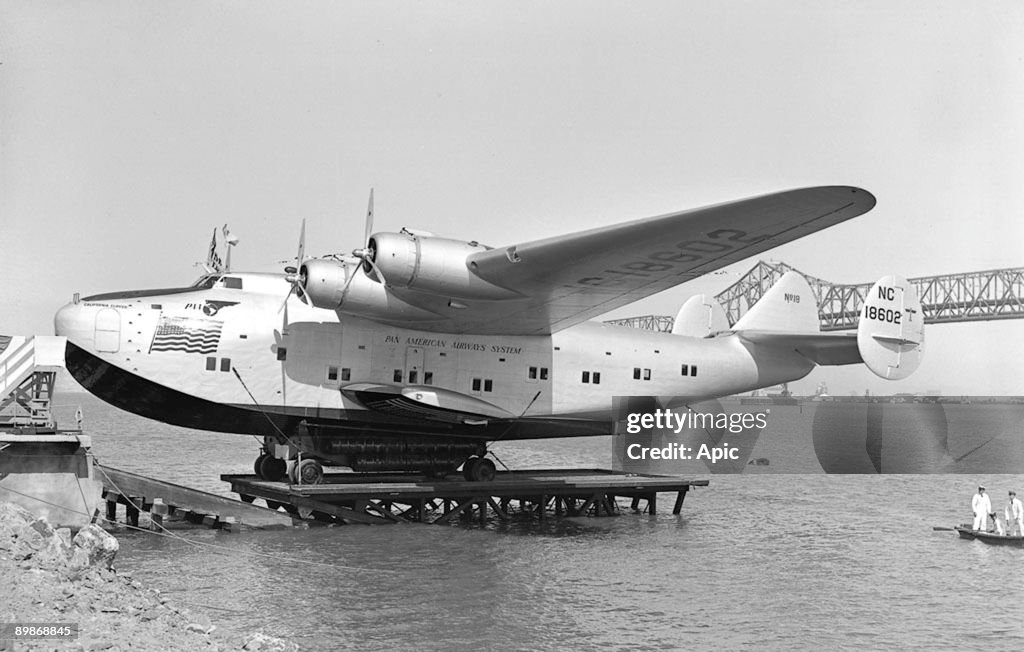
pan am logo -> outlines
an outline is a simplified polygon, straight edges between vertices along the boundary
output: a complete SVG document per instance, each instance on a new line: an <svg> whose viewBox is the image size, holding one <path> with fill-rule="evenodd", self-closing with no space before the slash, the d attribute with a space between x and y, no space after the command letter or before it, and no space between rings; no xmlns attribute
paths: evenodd
<svg viewBox="0 0 1024 652"><path fill-rule="evenodd" d="M189 303L185 305L186 310L200 310L208 316L212 317L216 315L221 308L229 307L237 304L240 302L230 301L205 300L204 304L193 303Z"/></svg>
<svg viewBox="0 0 1024 652"><path fill-rule="evenodd" d="M205 314L212 317L222 308L236 305L240 302L206 300L202 310Z"/></svg>

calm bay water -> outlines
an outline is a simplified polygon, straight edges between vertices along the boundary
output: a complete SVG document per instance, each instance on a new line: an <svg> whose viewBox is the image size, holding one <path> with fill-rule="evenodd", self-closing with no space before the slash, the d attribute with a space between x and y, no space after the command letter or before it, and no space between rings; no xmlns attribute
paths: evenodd
<svg viewBox="0 0 1024 652"><path fill-rule="evenodd" d="M178 531L180 540L123 530L117 565L191 610L205 611L218 627L240 632L259 630L296 641L304 650L601 649L731 649L1024 648L1024 621L1021 617L1023 551L958 540L955 534L931 529L970 520L970 499L979 481L987 485L1000 512L1007 488L1024 489L1024 475L710 475L711 486L690 492L680 516L669 515L671 502L663 495L660 514L558 519L510 524L355 526L233 534L196 530ZM105 464L228 495L220 473L249 473L259 445L255 438L178 429L121 412L85 394L63 394L58 399L61 422L81 403L97 457ZM611 467L611 446L606 438L499 443L495 452L512 468ZM810 443L788 441L775 450L776 459L811 455Z"/></svg>

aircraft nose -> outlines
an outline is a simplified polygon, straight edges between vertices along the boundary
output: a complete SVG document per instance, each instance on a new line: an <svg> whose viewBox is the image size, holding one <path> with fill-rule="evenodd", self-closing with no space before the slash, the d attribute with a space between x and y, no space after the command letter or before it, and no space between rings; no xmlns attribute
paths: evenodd
<svg viewBox="0 0 1024 652"><path fill-rule="evenodd" d="M55 335L64 336L75 343L81 343L84 336L90 334L93 325L89 320L82 305L77 300L60 307L54 318Z"/></svg>

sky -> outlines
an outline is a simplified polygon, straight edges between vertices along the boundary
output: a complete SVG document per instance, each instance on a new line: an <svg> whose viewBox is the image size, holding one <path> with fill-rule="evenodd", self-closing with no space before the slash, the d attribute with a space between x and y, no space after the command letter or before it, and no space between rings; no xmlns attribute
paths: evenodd
<svg viewBox="0 0 1024 652"><path fill-rule="evenodd" d="M232 254L234 269L272 270L295 253L300 223L307 221L307 252L315 255L361 247L368 192L374 187L376 231L408 227L499 246L791 188L835 184L857 185L874 193L879 205L866 215L774 250L769 255L814 276L842 283L868 282L893 272L909 277L1024 266L1024 5L1018 2L569 2L15 2L0 0L0 334L51 334L53 313L74 294L184 285L196 278L213 230L226 223L241 241ZM923 367L906 382L879 382L863 367L819 369L795 389L809 392L823 379L834 393L939 390L947 394L1024 394L1024 320L931 326ZM673 314L691 293L720 291L755 263L751 260L608 315Z"/></svg>

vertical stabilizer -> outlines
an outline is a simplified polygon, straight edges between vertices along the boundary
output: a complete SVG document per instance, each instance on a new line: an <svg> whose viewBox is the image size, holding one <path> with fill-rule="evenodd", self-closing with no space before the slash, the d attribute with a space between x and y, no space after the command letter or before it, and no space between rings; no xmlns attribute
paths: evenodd
<svg viewBox="0 0 1024 652"><path fill-rule="evenodd" d="M764 295L733 327L733 331L754 330L801 333L816 333L820 331L820 323L817 302L809 285L802 275L790 270L780 278Z"/></svg>
<svg viewBox="0 0 1024 652"><path fill-rule="evenodd" d="M728 319L724 310L717 300L703 293L692 297L686 301L680 309L674 321L671 334L703 338L729 329Z"/></svg>
<svg viewBox="0 0 1024 652"><path fill-rule="evenodd" d="M924 317L921 304L915 287L900 276L892 275L881 278L869 291L860 314L857 336L858 347L865 363L874 373L886 379L897 380L907 377L920 365L924 347Z"/></svg>

